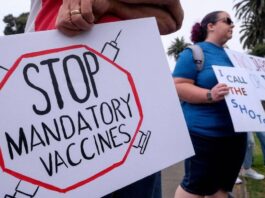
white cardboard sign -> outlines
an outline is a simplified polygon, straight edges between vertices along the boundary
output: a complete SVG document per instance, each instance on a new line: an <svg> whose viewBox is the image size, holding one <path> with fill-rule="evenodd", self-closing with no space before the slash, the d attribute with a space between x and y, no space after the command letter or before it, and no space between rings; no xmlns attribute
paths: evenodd
<svg viewBox="0 0 265 198"><path fill-rule="evenodd" d="M36 198L41 197L100 197L193 155L193 150L177 95L163 49L155 19L143 19L96 25L90 32L71 38L67 37L56 31L51 31L4 37L0 37L0 63L1 67L0 92L0 163L1 167L0 178L0 197L14 197L20 194Z"/></svg>
<svg viewBox="0 0 265 198"><path fill-rule="evenodd" d="M214 66L212 66L219 82L227 84L229 86L230 90L229 94L225 98L233 123L235 131L239 132L258 131L265 131L265 99L264 95L265 91L265 76L263 72L248 71L248 70L241 68Z"/></svg>
<svg viewBox="0 0 265 198"><path fill-rule="evenodd" d="M232 62L234 66L235 67L248 69L246 70L250 71L265 72L265 58L263 58L256 56L250 55L227 49L225 49L226 52Z"/></svg>

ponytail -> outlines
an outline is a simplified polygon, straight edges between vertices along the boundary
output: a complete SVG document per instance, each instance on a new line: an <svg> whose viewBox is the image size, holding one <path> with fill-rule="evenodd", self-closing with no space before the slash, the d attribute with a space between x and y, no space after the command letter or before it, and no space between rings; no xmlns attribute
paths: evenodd
<svg viewBox="0 0 265 198"><path fill-rule="evenodd" d="M198 22L194 24L191 31L191 41L194 43L201 42L205 40L207 35L207 31L206 28L203 28L200 23L198 23Z"/></svg>
<svg viewBox="0 0 265 198"><path fill-rule="evenodd" d="M191 41L194 43L201 42L205 40L208 34L207 27L209 23L213 23L214 25L218 19L218 15L225 11L215 11L206 15L201 22L202 23L195 23L192 28L191 33Z"/></svg>

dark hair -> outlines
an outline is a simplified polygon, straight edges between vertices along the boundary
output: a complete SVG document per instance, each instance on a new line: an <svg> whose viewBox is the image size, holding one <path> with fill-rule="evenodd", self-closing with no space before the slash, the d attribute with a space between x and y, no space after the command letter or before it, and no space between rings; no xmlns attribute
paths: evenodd
<svg viewBox="0 0 265 198"><path fill-rule="evenodd" d="M198 22L193 25L191 32L191 41L194 43L200 42L205 40L207 36L207 25L210 23L215 23L218 19L218 15L225 11L215 11L208 14L202 19L201 23L198 23Z"/></svg>

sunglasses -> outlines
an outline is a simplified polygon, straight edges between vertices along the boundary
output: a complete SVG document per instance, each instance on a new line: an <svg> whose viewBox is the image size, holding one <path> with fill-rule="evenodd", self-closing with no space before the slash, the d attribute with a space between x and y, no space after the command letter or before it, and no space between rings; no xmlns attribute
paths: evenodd
<svg viewBox="0 0 265 198"><path fill-rule="evenodd" d="M234 24L232 20L230 19L232 18L226 17L224 18L219 19L215 22L222 21L224 23L226 23L228 25L233 25Z"/></svg>

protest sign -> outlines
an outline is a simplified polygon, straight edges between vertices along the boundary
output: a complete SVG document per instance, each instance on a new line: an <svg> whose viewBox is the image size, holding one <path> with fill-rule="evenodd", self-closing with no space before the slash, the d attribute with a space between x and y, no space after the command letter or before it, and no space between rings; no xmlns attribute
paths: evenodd
<svg viewBox="0 0 265 198"><path fill-rule="evenodd" d="M239 132L256 131L265 131L265 99L264 95L265 91L265 75L261 72L249 71L245 69L241 68L227 67L217 66L213 66L214 71L217 78L219 82L227 84L229 87L229 94L225 98L233 123L235 131ZM262 92L259 90L262 89Z"/></svg>
<svg viewBox="0 0 265 198"><path fill-rule="evenodd" d="M265 72L265 58L263 58L256 56L250 55L243 53L242 53L228 49L225 49L226 52L232 62L234 66L235 67L248 69L246 70L250 71Z"/></svg>
<svg viewBox="0 0 265 198"><path fill-rule="evenodd" d="M143 19L96 25L90 32L72 38L68 38L57 31L51 31L4 37L0 37L0 64L4 69L0 81L0 105L1 111L0 130L0 163L2 170L0 174L0 197L14 197L19 193L32 197L100 197L178 162L192 155L193 151L190 139L162 45L155 19Z"/></svg>

